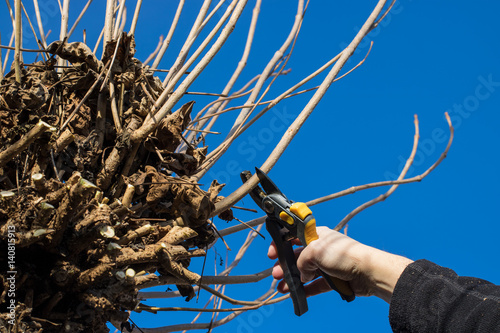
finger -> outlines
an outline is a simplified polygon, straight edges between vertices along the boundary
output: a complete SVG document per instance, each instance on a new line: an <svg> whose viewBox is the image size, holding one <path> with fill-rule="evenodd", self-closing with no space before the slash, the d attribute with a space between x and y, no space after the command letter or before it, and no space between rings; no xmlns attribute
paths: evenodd
<svg viewBox="0 0 500 333"><path fill-rule="evenodd" d="M270 259L277 259L278 257L278 253L276 245L274 241L272 241L269 247L268 252L267 254ZM291 240L292 245L301 245L300 241L298 239L295 239Z"/></svg>
<svg viewBox="0 0 500 333"><path fill-rule="evenodd" d="M273 240L273 243L272 241L268 250L268 254L267 254L269 258L273 260L278 258L278 254L275 242Z"/></svg>
<svg viewBox="0 0 500 333"><path fill-rule="evenodd" d="M283 270L278 261L274 265L272 273L272 275L275 279L279 280L283 278L284 276ZM298 258L300 254L303 250L304 248L300 247L302 248L295 248L294 251L295 257Z"/></svg>
<svg viewBox="0 0 500 333"><path fill-rule="evenodd" d="M280 280L284 278L284 272L282 268L279 264L280 263L276 262L273 268L272 273L273 278Z"/></svg>
<svg viewBox="0 0 500 333"><path fill-rule="evenodd" d="M290 291L288 286L285 281L286 280L282 280L278 283L277 288L277 290L281 293L285 293L285 294L289 292Z"/></svg>
<svg viewBox="0 0 500 333"><path fill-rule="evenodd" d="M318 271L318 267L316 261L317 257L316 253L313 249L312 244L302 251L300 255L297 260L297 267L301 274L301 279L303 283L309 282L309 281L313 280Z"/></svg>

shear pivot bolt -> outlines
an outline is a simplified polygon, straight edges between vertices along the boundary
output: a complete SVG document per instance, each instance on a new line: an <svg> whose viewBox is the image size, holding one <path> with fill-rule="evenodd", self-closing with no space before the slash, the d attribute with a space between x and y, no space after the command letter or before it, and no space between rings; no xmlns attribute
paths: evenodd
<svg viewBox="0 0 500 333"><path fill-rule="evenodd" d="M264 202L264 209L266 212L267 213L273 213L274 209L274 205L269 201L267 200L265 201Z"/></svg>

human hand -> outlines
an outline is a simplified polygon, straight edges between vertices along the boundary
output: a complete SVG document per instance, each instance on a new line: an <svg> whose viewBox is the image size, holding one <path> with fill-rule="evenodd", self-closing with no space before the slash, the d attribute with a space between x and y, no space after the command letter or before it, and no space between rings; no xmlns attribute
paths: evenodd
<svg viewBox="0 0 500 333"><path fill-rule="evenodd" d="M388 253L360 243L345 235L325 227L317 227L319 239L312 242L305 248L298 248L295 252L298 257L297 264L303 282L308 282L319 276L320 269L327 274L348 282L351 288L357 296L366 296L375 295L389 302L396 283L404 269L412 260ZM320 278L305 286L306 294L310 296L332 290L324 279ZM273 277L277 279L283 279L284 274L278 263L273 270ZM277 259L277 251L274 243L269 247L268 256L272 259ZM282 280L277 287L280 292L289 292L286 283ZM295 240L296 245L300 243Z"/></svg>

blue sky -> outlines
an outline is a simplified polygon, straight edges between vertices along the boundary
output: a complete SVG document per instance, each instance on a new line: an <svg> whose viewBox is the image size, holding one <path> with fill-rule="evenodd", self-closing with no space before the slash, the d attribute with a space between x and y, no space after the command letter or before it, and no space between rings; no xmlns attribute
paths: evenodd
<svg viewBox="0 0 500 333"><path fill-rule="evenodd" d="M294 201L306 201L357 185L390 179L400 171L402 161L409 156L414 136L413 115L417 114L420 121L421 146L408 176L413 176L423 172L438 159L449 133L443 112L449 111L455 128L455 139L447 157L437 169L421 182L402 186L387 200L359 214L349 224L348 234L363 243L416 260L424 258L453 269L461 275L477 276L500 284L500 271L498 263L500 224L499 130L500 118L500 31L496 22L500 3L492 0L462 1L399 0L393 11L367 38L375 44L366 62L350 75L333 85L270 173L274 181ZM367 332L389 332L388 304L376 298L359 298L348 305L335 294L329 293L309 299L309 312L301 317L296 317L290 300L240 316L215 332L278 332L307 330ZM374 1L311 1L293 54L288 64L291 73L279 79L268 96L272 97L294 84L335 55L350 41L373 8ZM240 185L239 172L262 164L292 119L306 104L311 93L284 101L235 142L228 152L201 181L207 185L215 178L228 183L222 194L227 195ZM250 59L237 87L260 72L286 37L296 12L296 2L287 0L270 0L263 3ZM239 60L253 6L251 1L242 19L225 47L190 90L220 92ZM144 2L137 30L137 58L144 60L155 48L160 34L166 35L177 4L173 1ZM313 207L313 212L319 225L332 227L354 208L382 193L386 189L371 189ZM266 233L266 240L256 239L251 249L234 273L248 275L273 265L266 255L270 238ZM201 3L197 0L190 0L169 50L160 67L169 68ZM87 35L91 45L95 42L104 18L104 1L94 1L84 22L87 26ZM149 327L173 324L194 316L176 313L153 316L142 314L132 316L140 326ZM227 294L238 299L252 300L267 289L270 282L268 278L257 285L227 288ZM59 34L59 18L52 9L53 0L39 0L52 30L51 41ZM228 253L219 241L214 247L222 257L233 258L245 234L225 238L233 250ZM2 2L0 30L3 45L7 44L11 26ZM344 70L350 69L366 54L368 42L364 42ZM225 132L236 115L227 114L212 130ZM210 250L206 274L213 274L215 250ZM76 18L84 2L73 2L70 23ZM238 218L249 220L262 214L235 212ZM221 137L208 137L209 149L217 146ZM198 97L195 111L212 99ZM248 196L239 205L256 208ZM165 304L195 306L178 299ZM135 2L127 3L131 19ZM233 224L217 220L220 229ZM76 32L72 41L79 40L80 33ZM193 269L200 266L201 262L193 262ZM152 300L147 304L156 305L161 302ZM207 298L203 295L198 306Z"/></svg>

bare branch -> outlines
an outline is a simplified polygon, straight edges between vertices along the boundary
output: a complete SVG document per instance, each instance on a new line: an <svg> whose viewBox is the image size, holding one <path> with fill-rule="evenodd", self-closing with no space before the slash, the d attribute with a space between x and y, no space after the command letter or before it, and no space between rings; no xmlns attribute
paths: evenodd
<svg viewBox="0 0 500 333"><path fill-rule="evenodd" d="M297 118L289 127L280 141L266 161L261 167L264 172L268 172L275 164L293 138L322 98L344 65L354 52L361 41L369 31L374 22L382 10L386 2L385 0L380 0L375 8L369 17L353 40L343 52L340 58L332 68L327 76L322 83L320 87L309 101ZM258 182L258 179L254 174L250 179L234 192L216 204L216 208L212 214L217 215L221 212L232 206L251 190Z"/></svg>
<svg viewBox="0 0 500 333"><path fill-rule="evenodd" d="M185 0L180 0L173 20L171 26L167 35L165 39L162 44L161 48L158 53L151 67L153 69L157 69L160 63L162 58L169 46L173 35L177 26L179 19L181 13L185 2Z"/></svg>
<svg viewBox="0 0 500 333"><path fill-rule="evenodd" d="M78 17L71 28L68 34L68 38L70 38L75 29L85 13L92 2L92 0L88 0L86 4L82 10ZM44 47L46 47L45 45Z"/></svg>
<svg viewBox="0 0 500 333"><path fill-rule="evenodd" d="M133 329L132 333L156 333L172 332L184 330L204 329L208 329L218 327L223 325L227 323L235 318L243 312L239 311L235 311L229 315L219 320L212 322L207 323L191 324L183 324L166 326L162 327L152 328L142 328L142 332L135 328ZM277 282L276 280L273 280L272 284L267 292L256 300L258 303L264 300L274 293ZM120 325L118 322L111 321L115 327L119 327ZM286 299L289 295L284 295L286 296L280 297L280 299Z"/></svg>
<svg viewBox="0 0 500 333"><path fill-rule="evenodd" d="M203 276L203 283L206 285L222 285L241 284L258 282L270 276L273 268L269 268L265 270L254 274L246 275L226 276L222 275L214 276ZM148 282L147 284L141 285L141 289L149 288L155 286L167 285L176 283L181 284L187 284L187 282L179 282L178 279L168 276L161 276L156 280ZM139 298L143 300L148 299L167 298L178 297L181 295L177 292L153 292L141 291L139 294Z"/></svg>
<svg viewBox="0 0 500 333"><path fill-rule="evenodd" d="M263 301L259 302L254 305L237 308L219 309L190 308L186 307L160 307L148 306L143 304L139 304L137 308L138 311L146 311L151 312L156 314L159 311L183 311L206 312L226 312L243 311L254 310L259 308L265 305L270 303L270 301L279 293L277 291Z"/></svg>
<svg viewBox="0 0 500 333"><path fill-rule="evenodd" d="M38 0L33 0L35 12L36 15L38 28L40 33L40 38L42 43L42 47L47 48L47 45L44 32L43 25L39 8Z"/></svg>
<svg viewBox="0 0 500 333"><path fill-rule="evenodd" d="M61 12L61 21L60 32L59 41L63 41L67 40L68 34L67 36L68 28L69 12L69 8L70 0L64 0L63 5ZM57 64L57 65L61 66L64 65L64 60L61 58L59 58ZM57 69L60 70L60 68Z"/></svg>
<svg viewBox="0 0 500 333"><path fill-rule="evenodd" d="M2 62L2 53L0 49L0 81L2 80L4 75L3 71ZM1 44L1 32L0 34L0 46Z"/></svg>
<svg viewBox="0 0 500 333"><path fill-rule="evenodd" d="M190 73L179 86L170 96L155 116L157 121L164 118L168 114L175 104L179 101L190 86L206 67L218 52L234 29L234 27L240 16L246 4L247 0L239 0L228 22L217 39L209 50ZM131 136L131 140L134 142L142 141L155 127L155 121L151 118L150 121L146 122L136 131ZM228 7L228 12L230 8Z"/></svg>
<svg viewBox="0 0 500 333"><path fill-rule="evenodd" d="M4 150L0 154L0 168L4 167L7 162L8 162L18 154L29 146L33 141L39 137L44 133L48 131L55 131L56 129L48 124L40 120L30 131L23 136L16 142L9 146Z"/></svg>
<svg viewBox="0 0 500 333"><path fill-rule="evenodd" d="M211 0L204 0L197 17L191 28L190 32L183 45L179 53L177 58L163 82L163 86L166 87L170 81L171 77L177 74L177 72L182 65L185 60L190 49L196 39L198 35L201 31L200 27L209 8ZM173 32L172 27L175 29L177 22L175 22L175 16L172 25L170 31ZM178 7L177 12L182 11L183 4L179 3Z"/></svg>
<svg viewBox="0 0 500 333"><path fill-rule="evenodd" d="M22 19L21 8L21 0L15 0L15 45L14 62L16 82L21 83L21 69L20 65L21 59L21 52L20 50L22 46L21 17Z"/></svg>
<svg viewBox="0 0 500 333"><path fill-rule="evenodd" d="M144 66L148 64L158 53L159 52L163 42L163 36L162 34L159 38L159 41L156 48L155 49L146 59L143 63Z"/></svg>
<svg viewBox="0 0 500 333"><path fill-rule="evenodd" d="M103 45L102 56L104 56L106 47L106 44L111 41L113 33L113 20L115 12L115 6L116 0L107 0L106 10L105 17L105 24L103 30ZM94 52L95 54L95 50L96 50L99 43L97 43Z"/></svg>
<svg viewBox="0 0 500 333"><path fill-rule="evenodd" d="M14 42L15 36L15 29L13 29L7 50L3 64L2 71L5 73L7 65L11 47ZM23 49L20 50L23 51Z"/></svg>
<svg viewBox="0 0 500 333"><path fill-rule="evenodd" d="M233 73L230 79L226 85L222 92L223 95L228 95L233 88L236 81L245 67L249 56L254 36L261 5L261 0L257 0L253 10L252 19L250 24L246 42L242 57L241 58L236 69ZM207 112L206 117L211 117L209 116L214 115L219 107L223 108L228 103L229 99L222 97L215 101L212 106ZM206 121L201 121L197 126L197 128L201 128L205 125ZM211 127L216 120L216 118L214 118L207 129L211 128ZM224 100L227 103L223 103ZM199 121L203 119L198 119ZM188 141L190 138L188 136Z"/></svg>
<svg viewBox="0 0 500 333"><path fill-rule="evenodd" d="M118 12L116 16L115 24L113 32L113 39L117 39L119 34L120 34L120 28L122 25L122 21L123 23L125 21L125 17L123 15L124 11L125 3L126 0L121 0L121 1L118 7Z"/></svg>
<svg viewBox="0 0 500 333"><path fill-rule="evenodd" d="M393 193L397 188L400 184L395 184L385 193L370 201L360 206L355 209L344 218L334 229L338 231L339 230L348 223L351 218L363 210L379 202L383 201ZM419 135L419 127L417 115L415 115L414 123L415 127L415 131L413 147L410 156L407 160L397 180L403 180L407 172L412 164L418 147Z"/></svg>
<svg viewBox="0 0 500 333"><path fill-rule="evenodd" d="M139 16L140 11L142 4L142 0L138 0L136 4L136 8L135 9L134 14L129 33L130 35L134 35L135 33L136 28Z"/></svg>
<svg viewBox="0 0 500 333"><path fill-rule="evenodd" d="M360 212L369 207L379 202L383 201L394 192L401 183L396 183L385 193L359 206L346 216L334 229L338 231L347 224L349 220ZM450 138L447 146L445 150L441 155L439 159L427 170L422 174L418 176L411 179L407 179L406 181L412 180L413 181L419 181L429 174L433 170L437 167L446 156L449 149L453 140L453 136L454 132L450 118L446 112L446 118L448 122L450 129ZM412 150L411 154L406 163L397 180L398 182L402 181L412 163L417 149L419 133L418 132L418 120L415 114L415 126L416 130L414 142L414 146Z"/></svg>

